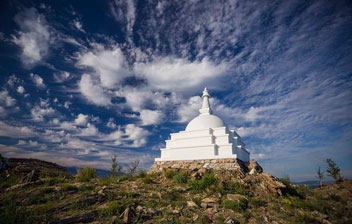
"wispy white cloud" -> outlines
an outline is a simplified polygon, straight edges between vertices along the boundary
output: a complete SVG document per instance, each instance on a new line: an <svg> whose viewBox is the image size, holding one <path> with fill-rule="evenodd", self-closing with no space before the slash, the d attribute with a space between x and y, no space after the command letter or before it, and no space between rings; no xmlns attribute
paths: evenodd
<svg viewBox="0 0 352 224"><path fill-rule="evenodd" d="M156 111L145 109L144 109L140 111L140 118L142 121L142 125L146 126L147 125L151 125L158 124L163 121L162 120L164 115L161 111Z"/></svg>
<svg viewBox="0 0 352 224"><path fill-rule="evenodd" d="M0 136L12 138L23 138L32 137L37 135L35 131L34 131L30 128L26 126L14 126L1 121L0 122Z"/></svg>
<svg viewBox="0 0 352 224"><path fill-rule="evenodd" d="M220 83L221 76L225 75L228 66L224 63L220 64L215 64L205 57L200 61L193 61L193 62L180 58L167 57L165 58L155 58L153 62L137 63L133 66L136 73L141 75L147 79L148 83L152 88L167 91L172 91L182 93L193 93L207 85L210 86L215 86Z"/></svg>
<svg viewBox="0 0 352 224"><path fill-rule="evenodd" d="M44 88L47 86L44 84L44 80L38 75L33 73L30 73L30 77L31 79L38 88Z"/></svg>
<svg viewBox="0 0 352 224"><path fill-rule="evenodd" d="M11 107L15 105L16 101L13 97L11 97L6 89L1 91L0 92L0 105L7 107Z"/></svg>
<svg viewBox="0 0 352 224"><path fill-rule="evenodd" d="M44 16L38 13L35 8L30 8L23 11L16 15L15 20L16 24L21 28L13 37L13 42L19 46L22 49L21 58L22 63L26 66L32 66L37 63L41 61L44 57L48 55L49 49L49 45L51 38L49 27Z"/></svg>
<svg viewBox="0 0 352 224"><path fill-rule="evenodd" d="M118 46L112 46L107 49L101 44L93 43L93 50L81 53L78 57L78 61L77 66L85 66L90 68L94 70L93 75L98 76L103 87L110 88L115 87L118 83L120 81L124 78L130 74L126 66L125 58L122 52Z"/></svg>
<svg viewBox="0 0 352 224"><path fill-rule="evenodd" d="M18 93L23 94L25 91L24 87L22 86L18 86L16 90Z"/></svg>
<svg viewBox="0 0 352 224"><path fill-rule="evenodd" d="M94 83L94 82L90 75L86 74L83 74L80 81L79 82L79 89L82 94L86 99L87 101L95 104L101 106L106 106L111 104L111 98L109 94L98 84L100 83Z"/></svg>

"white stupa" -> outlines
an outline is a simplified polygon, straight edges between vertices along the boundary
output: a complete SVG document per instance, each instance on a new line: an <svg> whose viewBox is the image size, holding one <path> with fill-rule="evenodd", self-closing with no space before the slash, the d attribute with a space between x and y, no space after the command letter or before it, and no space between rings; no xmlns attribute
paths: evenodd
<svg viewBox="0 0 352 224"><path fill-rule="evenodd" d="M250 158L250 153L245 149L245 145L241 140L240 136L233 130L229 130L221 119L217 116L212 114L212 111L209 102L210 95L205 87L202 97L203 99L202 108L199 110L200 114L188 123L185 131L171 134L171 139L166 141L166 148L161 148L161 158L156 158L155 161L199 160L212 159L239 159L244 162L248 162Z"/></svg>

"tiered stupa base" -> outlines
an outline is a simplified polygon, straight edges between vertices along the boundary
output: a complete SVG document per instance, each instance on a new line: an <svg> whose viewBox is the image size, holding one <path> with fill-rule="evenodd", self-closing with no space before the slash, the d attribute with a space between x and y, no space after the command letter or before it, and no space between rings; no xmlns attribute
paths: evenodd
<svg viewBox="0 0 352 224"><path fill-rule="evenodd" d="M232 158L226 158L224 159L211 159L191 160L155 161L153 165L148 172L161 172L169 169L186 170L194 171L195 170L205 169L209 169L221 171L221 170L234 171L240 171L244 173L250 172L254 167L258 171L262 172L262 168L259 165L254 159L249 162L244 162L238 159Z"/></svg>

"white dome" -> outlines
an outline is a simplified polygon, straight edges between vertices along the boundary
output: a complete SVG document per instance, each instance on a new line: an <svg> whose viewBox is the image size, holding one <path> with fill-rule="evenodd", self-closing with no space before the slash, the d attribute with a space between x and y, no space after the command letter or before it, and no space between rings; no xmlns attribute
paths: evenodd
<svg viewBox="0 0 352 224"><path fill-rule="evenodd" d="M189 123L186 128L186 131L198 130L210 128L224 127L225 126L222 120L218 117L214 115L210 114L200 114L200 115L196 117L192 120Z"/></svg>

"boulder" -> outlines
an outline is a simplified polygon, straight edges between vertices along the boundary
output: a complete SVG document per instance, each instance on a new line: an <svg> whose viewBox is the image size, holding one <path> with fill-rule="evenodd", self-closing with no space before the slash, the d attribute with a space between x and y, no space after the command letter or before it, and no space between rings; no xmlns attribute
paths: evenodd
<svg viewBox="0 0 352 224"><path fill-rule="evenodd" d="M253 160L250 160L248 167L248 168L250 171L251 172L254 174L255 172L258 173L262 173L263 171L262 167L260 166L256 160L252 159Z"/></svg>
<svg viewBox="0 0 352 224"><path fill-rule="evenodd" d="M191 201L187 201L187 207L190 208L196 208L194 209L198 208L198 206L195 202Z"/></svg>

